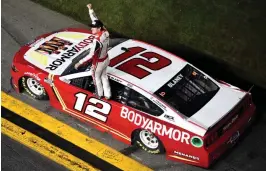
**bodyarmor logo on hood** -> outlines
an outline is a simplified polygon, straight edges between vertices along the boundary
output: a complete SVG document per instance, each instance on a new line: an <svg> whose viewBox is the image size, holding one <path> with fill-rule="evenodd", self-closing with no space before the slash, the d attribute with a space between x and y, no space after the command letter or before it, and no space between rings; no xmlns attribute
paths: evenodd
<svg viewBox="0 0 266 171"><path fill-rule="evenodd" d="M92 35L90 36L89 37L85 39L81 42L76 45L69 50L68 50L61 55L61 57L55 60L47 67L45 68L47 69L52 70L50 71L55 70L61 65L68 59L74 56L80 51L91 43L92 43L92 42L95 37L95 36Z"/></svg>

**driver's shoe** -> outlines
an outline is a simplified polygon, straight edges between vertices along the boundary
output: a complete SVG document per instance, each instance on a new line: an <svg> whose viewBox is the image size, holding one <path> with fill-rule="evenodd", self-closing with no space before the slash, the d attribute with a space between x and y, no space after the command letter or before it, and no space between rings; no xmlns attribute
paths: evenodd
<svg viewBox="0 0 266 171"><path fill-rule="evenodd" d="M93 93L93 94L96 98L101 99L102 97L103 96L98 96L98 94L97 93Z"/></svg>
<svg viewBox="0 0 266 171"><path fill-rule="evenodd" d="M110 100L112 98L110 97L103 97L107 100Z"/></svg>

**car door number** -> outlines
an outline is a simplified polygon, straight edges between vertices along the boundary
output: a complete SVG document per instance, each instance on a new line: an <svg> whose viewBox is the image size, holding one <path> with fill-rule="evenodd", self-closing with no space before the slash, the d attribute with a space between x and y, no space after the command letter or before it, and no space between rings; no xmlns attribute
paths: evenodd
<svg viewBox="0 0 266 171"><path fill-rule="evenodd" d="M86 107L84 113L88 115L101 121L106 122L109 114L110 114L111 109L111 105L110 104L93 97L90 97L88 100L89 103ZM85 101L88 95L80 92L76 94L75 93L76 101L74 107L74 109L80 112L82 112L82 111L84 108Z"/></svg>

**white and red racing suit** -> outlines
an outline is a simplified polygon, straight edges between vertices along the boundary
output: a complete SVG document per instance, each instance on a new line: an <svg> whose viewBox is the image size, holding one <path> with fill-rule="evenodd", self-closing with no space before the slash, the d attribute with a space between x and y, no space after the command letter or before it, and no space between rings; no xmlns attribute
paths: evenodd
<svg viewBox="0 0 266 171"><path fill-rule="evenodd" d="M107 76L107 68L110 62L107 51L108 51L109 41L109 32L105 29L95 35L90 52L87 56L79 61L80 65L87 61L89 61L92 57L92 75L95 87L95 92L97 93L98 97L100 97L104 96L109 99L111 96L111 90L109 80ZM91 10L90 8L89 13L90 17L92 21L93 22L98 19L95 14L92 8Z"/></svg>

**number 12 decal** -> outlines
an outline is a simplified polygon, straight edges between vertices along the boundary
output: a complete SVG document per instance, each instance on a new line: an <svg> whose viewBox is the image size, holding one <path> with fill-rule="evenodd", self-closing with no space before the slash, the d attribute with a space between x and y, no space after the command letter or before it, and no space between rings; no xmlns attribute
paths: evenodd
<svg viewBox="0 0 266 171"><path fill-rule="evenodd" d="M107 117L110 113L111 109L111 105L110 104L93 97L90 97L87 101L91 103L87 105L85 109L85 114L86 114L101 121L105 122L107 121ZM81 112L85 103L85 102L87 95L87 94L82 93L78 93L74 95L77 98L74 107L74 109L80 112Z"/></svg>
<svg viewBox="0 0 266 171"><path fill-rule="evenodd" d="M151 74L152 73L143 68L142 68L138 66L143 66L153 71L156 71L164 68L171 64L171 60L157 53L153 52L143 52L147 49L140 47L132 47L127 49L129 50L125 52L112 59L109 66L113 67L118 64L121 64L115 67L115 68L120 70L131 75L140 79L142 79L147 76ZM122 62L129 58L134 56L138 54L140 54L141 58L139 57L135 57L123 63Z"/></svg>

